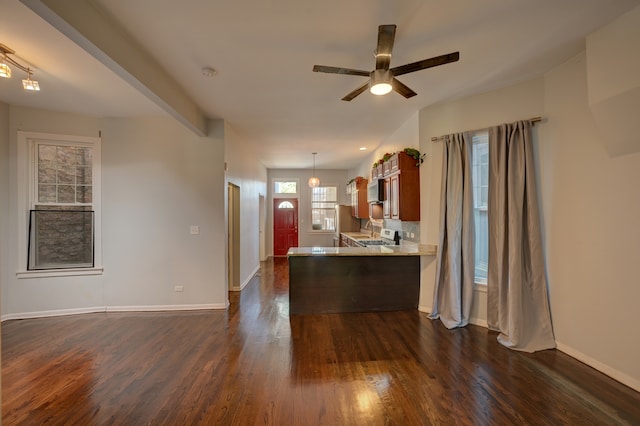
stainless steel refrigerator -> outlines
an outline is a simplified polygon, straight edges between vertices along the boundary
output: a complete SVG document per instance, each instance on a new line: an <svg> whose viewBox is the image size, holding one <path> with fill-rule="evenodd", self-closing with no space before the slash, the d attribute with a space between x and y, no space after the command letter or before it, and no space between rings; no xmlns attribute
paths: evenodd
<svg viewBox="0 0 640 426"><path fill-rule="evenodd" d="M354 218L352 215L352 207L349 205L336 205L336 234L334 237L334 246L339 246L339 240L341 232L356 232L360 230L360 219Z"/></svg>

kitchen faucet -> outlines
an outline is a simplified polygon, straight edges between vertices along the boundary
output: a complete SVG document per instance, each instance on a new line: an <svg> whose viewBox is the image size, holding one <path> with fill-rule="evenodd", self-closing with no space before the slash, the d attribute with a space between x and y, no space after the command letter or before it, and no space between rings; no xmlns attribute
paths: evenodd
<svg viewBox="0 0 640 426"><path fill-rule="evenodd" d="M373 237L374 235L374 231L372 222L369 219L365 225L365 229L370 229L370 236Z"/></svg>

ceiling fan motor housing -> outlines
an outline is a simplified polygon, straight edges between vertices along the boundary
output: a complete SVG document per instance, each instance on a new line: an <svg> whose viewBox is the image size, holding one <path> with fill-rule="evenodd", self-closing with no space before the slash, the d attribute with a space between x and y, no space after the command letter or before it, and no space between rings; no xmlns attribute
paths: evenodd
<svg viewBox="0 0 640 426"><path fill-rule="evenodd" d="M383 69L378 69L371 72L371 75L369 83L369 88L372 93L378 95L383 95L389 93L392 89L392 82L394 77L392 71Z"/></svg>

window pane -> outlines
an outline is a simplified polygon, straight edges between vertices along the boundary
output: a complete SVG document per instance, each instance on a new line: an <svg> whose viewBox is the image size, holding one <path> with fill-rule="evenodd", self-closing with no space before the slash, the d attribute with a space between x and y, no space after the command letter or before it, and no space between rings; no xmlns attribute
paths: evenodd
<svg viewBox="0 0 640 426"><path fill-rule="evenodd" d="M313 202L312 204L312 208L316 209L317 208L328 208L326 209L334 208L335 204L335 202Z"/></svg>
<svg viewBox="0 0 640 426"><path fill-rule="evenodd" d="M335 231L335 209L314 209L312 212L312 230L331 231Z"/></svg>
<svg viewBox="0 0 640 426"><path fill-rule="evenodd" d="M87 147L85 148L76 148L76 164L79 165L91 166L92 164L92 149Z"/></svg>
<svg viewBox="0 0 640 426"><path fill-rule="evenodd" d="M488 192L488 132L484 132L473 135L472 142L473 146L472 155L472 171L474 202L475 242L475 283L486 284L487 277L488 255L488 214L487 210Z"/></svg>
<svg viewBox="0 0 640 426"><path fill-rule="evenodd" d="M296 194L297 192L297 182L293 181L294 182L276 181L274 185L274 192L277 194Z"/></svg>
<svg viewBox="0 0 640 426"><path fill-rule="evenodd" d="M38 183L45 183L56 184L56 171L54 163L49 163L43 162L45 163L39 163L38 168Z"/></svg>
<svg viewBox="0 0 640 426"><path fill-rule="evenodd" d="M311 189L311 204L312 226L312 230L330 232L335 230L335 207L337 203L337 186L319 186Z"/></svg>
<svg viewBox="0 0 640 426"><path fill-rule="evenodd" d="M75 147L67 146L57 146L56 160L59 166L70 165L75 165Z"/></svg>
<svg viewBox="0 0 640 426"><path fill-rule="evenodd" d="M38 145L38 163L47 163L51 164L55 163L56 157L56 146L48 145Z"/></svg>
<svg viewBox="0 0 640 426"><path fill-rule="evenodd" d="M43 203L55 203L57 199L56 198L56 185L38 185L38 202Z"/></svg>
<svg viewBox="0 0 640 426"><path fill-rule="evenodd" d="M291 202L287 201L283 201L278 205L278 209L293 209L294 207L294 206Z"/></svg>
<svg viewBox="0 0 640 426"><path fill-rule="evenodd" d="M81 185L87 185L92 183L92 167L78 166L75 171L76 179L76 184Z"/></svg>
<svg viewBox="0 0 640 426"><path fill-rule="evenodd" d="M337 201L337 187L334 186L330 187L316 187L312 189L312 201Z"/></svg>
<svg viewBox="0 0 640 426"><path fill-rule="evenodd" d="M37 147L38 157L37 168L38 202L55 204L92 203L92 176L93 170L91 162L93 157L92 148L40 143Z"/></svg>
<svg viewBox="0 0 640 426"><path fill-rule="evenodd" d="M28 262L28 270L34 270L68 268L73 267L94 267L93 255L94 251L93 236L93 212L76 210L30 210L30 226Z"/></svg>
<svg viewBox="0 0 640 426"><path fill-rule="evenodd" d="M75 184L75 175L76 171L74 166L61 166L57 171L57 182L60 184Z"/></svg>
<svg viewBox="0 0 640 426"><path fill-rule="evenodd" d="M92 187L90 186L77 186L76 189L76 202L79 203L92 203Z"/></svg>
<svg viewBox="0 0 640 426"><path fill-rule="evenodd" d="M71 185L58 185L57 198L58 196L57 203L75 203L75 187Z"/></svg>

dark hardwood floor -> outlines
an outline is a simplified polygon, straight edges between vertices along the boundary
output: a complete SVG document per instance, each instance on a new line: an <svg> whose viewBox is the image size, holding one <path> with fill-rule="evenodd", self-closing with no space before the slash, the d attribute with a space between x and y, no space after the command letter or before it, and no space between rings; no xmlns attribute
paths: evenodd
<svg viewBox="0 0 640 426"><path fill-rule="evenodd" d="M2 324L2 407L4 425L143 425L217 425L402 425L455 424L496 425L526 424L539 425L587 425L640 424L640 394L556 350L530 354L508 350L497 343L495 334L475 325L451 331L417 311L301 316L288 317L287 258L276 258L263 263L260 274L239 294L233 293L229 311L91 314L52 318L9 321Z"/></svg>

